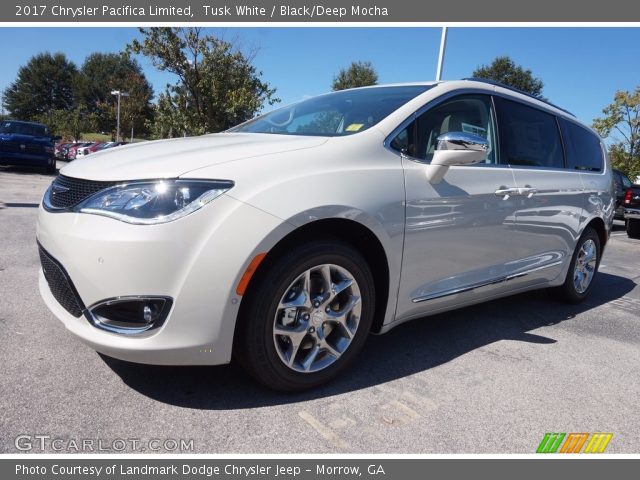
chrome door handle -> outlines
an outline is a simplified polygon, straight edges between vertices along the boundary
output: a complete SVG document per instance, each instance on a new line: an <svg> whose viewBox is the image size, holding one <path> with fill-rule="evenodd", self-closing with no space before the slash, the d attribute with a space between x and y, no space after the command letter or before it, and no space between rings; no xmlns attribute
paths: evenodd
<svg viewBox="0 0 640 480"><path fill-rule="evenodd" d="M525 188L519 188L519 195L524 196L528 198L530 198L537 193L537 189L527 186L523 187Z"/></svg>
<svg viewBox="0 0 640 480"><path fill-rule="evenodd" d="M508 188L504 186L501 186L494 192L496 196L501 197L502 197L503 200L507 200L510 196L515 196L520 195L520 192L518 188Z"/></svg>

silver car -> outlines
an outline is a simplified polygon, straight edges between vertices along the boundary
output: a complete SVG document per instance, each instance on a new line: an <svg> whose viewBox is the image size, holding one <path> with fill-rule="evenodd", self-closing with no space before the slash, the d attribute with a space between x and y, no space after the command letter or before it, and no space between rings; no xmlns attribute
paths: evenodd
<svg viewBox="0 0 640 480"><path fill-rule="evenodd" d="M47 305L71 332L101 353L129 361L155 364L208 365L227 363L234 356L257 379L272 388L289 391L314 387L335 377L356 357L370 333L384 333L405 321L529 290L551 287L557 296L576 303L588 296L611 228L615 200L610 167L600 138L564 110L506 87L484 81L464 80L448 82L379 86L330 93L276 110L220 134L143 143L99 152L65 167L45 194L39 213L37 234L42 264L40 290Z"/></svg>

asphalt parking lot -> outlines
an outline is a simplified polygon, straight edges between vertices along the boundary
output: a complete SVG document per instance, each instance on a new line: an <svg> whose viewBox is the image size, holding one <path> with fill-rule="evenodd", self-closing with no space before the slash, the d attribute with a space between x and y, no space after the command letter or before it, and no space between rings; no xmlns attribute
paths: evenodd
<svg viewBox="0 0 640 480"><path fill-rule="evenodd" d="M0 453L17 453L16 437L43 435L46 452L72 453L82 440L99 440L103 452L122 448L144 452L150 439L160 451L174 450L165 440L186 440L187 453L533 453L546 432L613 432L607 453L640 453L640 287L640 241L628 239L621 225L617 225L606 251L592 296L582 305L570 306L554 302L544 291L532 292L405 324L383 336L371 337L355 365L333 384L302 395L282 395L261 388L235 366L203 367L159 367L130 364L101 356L71 336L44 306L36 287L39 264L35 241L35 221L40 197L53 177L34 171L2 167L0 177ZM41 452L38 439L30 453Z"/></svg>

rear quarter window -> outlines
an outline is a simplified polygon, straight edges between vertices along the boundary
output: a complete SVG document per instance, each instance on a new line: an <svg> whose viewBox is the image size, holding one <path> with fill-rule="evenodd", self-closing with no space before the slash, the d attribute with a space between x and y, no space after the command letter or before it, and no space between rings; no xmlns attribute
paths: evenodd
<svg viewBox="0 0 640 480"><path fill-rule="evenodd" d="M571 169L598 172L603 171L603 154L599 137L589 130L568 120L560 119L564 138L567 156L567 168Z"/></svg>
<svg viewBox="0 0 640 480"><path fill-rule="evenodd" d="M494 97L497 108L500 137L501 156L503 162L513 166L539 167L546 168L564 168L564 152L556 117L539 109L499 97Z"/></svg>

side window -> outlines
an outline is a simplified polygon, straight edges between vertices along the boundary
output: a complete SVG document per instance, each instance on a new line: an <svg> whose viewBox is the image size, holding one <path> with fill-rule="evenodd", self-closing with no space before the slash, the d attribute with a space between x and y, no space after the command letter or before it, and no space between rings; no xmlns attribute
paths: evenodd
<svg viewBox="0 0 640 480"><path fill-rule="evenodd" d="M526 105L499 97L495 97L500 135L500 144L502 161L511 165L551 168L564 168L564 152L557 121L555 116Z"/></svg>
<svg viewBox="0 0 640 480"><path fill-rule="evenodd" d="M625 175L621 175L622 179L623 187L626 189L631 188L632 184L631 180Z"/></svg>
<svg viewBox="0 0 640 480"><path fill-rule="evenodd" d="M476 134L487 139L489 143L489 150L485 163L493 164L497 163L494 116L490 97L483 95L463 95L446 101L422 114L393 139L390 146L397 151L404 151L409 155L420 160L431 161L437 145L437 138L444 133L453 132L463 132Z"/></svg>
<svg viewBox="0 0 640 480"><path fill-rule="evenodd" d="M592 132L572 122L562 119L560 120L567 150L567 168L572 169L591 171L602 171L603 165L603 155L600 143L600 139Z"/></svg>
<svg viewBox="0 0 640 480"><path fill-rule="evenodd" d="M399 152L405 153L415 158L414 138L415 128L415 122L411 122L408 126L398 133L390 143L391 148Z"/></svg>
<svg viewBox="0 0 640 480"><path fill-rule="evenodd" d="M614 186L614 188L617 193L621 191L622 189L622 183L621 176L616 170L612 171L612 175Z"/></svg>

